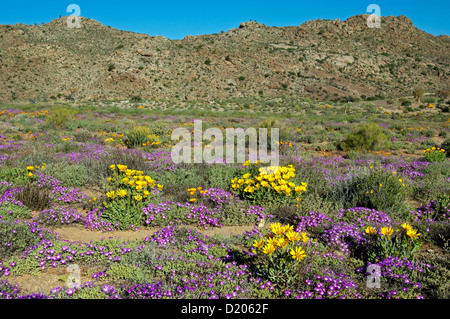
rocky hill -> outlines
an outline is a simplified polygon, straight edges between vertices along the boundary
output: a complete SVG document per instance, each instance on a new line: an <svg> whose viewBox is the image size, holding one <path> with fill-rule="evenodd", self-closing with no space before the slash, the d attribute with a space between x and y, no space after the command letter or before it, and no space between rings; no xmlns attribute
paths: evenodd
<svg viewBox="0 0 450 319"><path fill-rule="evenodd" d="M331 99L377 95L390 96L409 94L418 87L430 92L449 89L450 63L450 37L431 35L415 27L407 17L382 17L381 29L369 29L366 23L367 15L358 15L345 20L313 20L299 26L271 27L250 20L235 28L216 34L188 36L181 40L172 40L162 37L117 30L91 19L81 18L81 28L68 28L66 16L43 25L0 25L0 101L75 97L80 100L128 99L132 98L209 99L260 95L273 96L285 94L322 99Z"/></svg>

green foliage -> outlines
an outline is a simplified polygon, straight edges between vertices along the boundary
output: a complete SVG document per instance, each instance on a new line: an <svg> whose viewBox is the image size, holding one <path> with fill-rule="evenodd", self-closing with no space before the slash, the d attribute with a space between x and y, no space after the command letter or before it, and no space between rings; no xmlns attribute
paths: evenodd
<svg viewBox="0 0 450 319"><path fill-rule="evenodd" d="M446 152L446 156L449 157L450 157L450 139L447 139L442 143L441 148L442 150L443 148Z"/></svg>
<svg viewBox="0 0 450 319"><path fill-rule="evenodd" d="M16 220L17 218L24 219L28 219L32 217L30 209L24 206L17 205L13 203L5 201L5 202L0 203L0 213L3 217L4 218L12 220Z"/></svg>
<svg viewBox="0 0 450 319"><path fill-rule="evenodd" d="M363 207L396 214L402 214L405 210L405 202L407 197L410 192L410 188L403 180L392 173L381 169L372 169L370 172L356 177L340 185L340 189L336 189L333 195L337 201L341 202L344 208Z"/></svg>
<svg viewBox="0 0 450 319"><path fill-rule="evenodd" d="M141 147L149 145L159 145L161 142L158 136L154 134L152 128L143 126L139 126L132 129L132 130L125 133L126 138L125 141L126 145L130 148Z"/></svg>
<svg viewBox="0 0 450 319"><path fill-rule="evenodd" d="M347 137L342 143L341 146L344 151L353 150L364 151L371 150L375 150L379 148L381 144L385 141L387 137L382 128L378 125L374 123L370 123L368 124L363 124L358 127L351 133Z"/></svg>
<svg viewBox="0 0 450 319"><path fill-rule="evenodd" d="M447 153L445 149L442 149L438 147L432 147L434 148L424 150L424 154L425 160L428 162L434 163L435 162L444 162L447 156Z"/></svg>
<svg viewBox="0 0 450 319"><path fill-rule="evenodd" d="M46 174L51 176L61 181L64 186L69 187L79 187L86 186L89 182L91 178L90 173L88 169L85 165L80 164L58 163L48 164L46 167Z"/></svg>
<svg viewBox="0 0 450 319"><path fill-rule="evenodd" d="M380 233L373 229L376 233L368 234L368 242L365 246L364 252L365 256L369 262L378 262L390 256L410 259L414 259L421 245L419 238L421 234L417 232L417 229L413 229L409 224L410 228L404 227L398 230L393 229L389 227L393 234L383 233L383 229L386 231L388 227L381 228ZM418 238L414 236L418 234ZM411 229L413 233L410 233Z"/></svg>
<svg viewBox="0 0 450 319"><path fill-rule="evenodd" d="M101 217L105 220L111 223L120 229L126 229L136 227L142 224L144 217L142 209L145 205L155 200L159 197L158 192L162 189L162 185L156 184L156 181L147 175L143 175L143 171L130 170L125 165L111 165L112 175L108 180L106 191L107 200L103 204L106 211Z"/></svg>
<svg viewBox="0 0 450 319"><path fill-rule="evenodd" d="M59 127L65 127L65 126L77 113L78 112L74 109L61 108L57 108L52 110L51 114L47 117L46 124L48 124L53 125Z"/></svg>
<svg viewBox="0 0 450 319"><path fill-rule="evenodd" d="M2 219L0 222L0 260L4 260L12 256L17 253L21 253L23 249L37 244L41 242L42 238L39 236L40 232L31 232L29 227L24 223L13 221L6 220ZM47 234L47 232L43 232L45 239L52 239L55 237L53 235Z"/></svg>
<svg viewBox="0 0 450 319"><path fill-rule="evenodd" d="M27 176L28 171L24 168L20 167L15 167L13 168L6 168L0 169L0 181L5 181L14 185L19 186L23 186L27 184L28 184L29 180Z"/></svg>

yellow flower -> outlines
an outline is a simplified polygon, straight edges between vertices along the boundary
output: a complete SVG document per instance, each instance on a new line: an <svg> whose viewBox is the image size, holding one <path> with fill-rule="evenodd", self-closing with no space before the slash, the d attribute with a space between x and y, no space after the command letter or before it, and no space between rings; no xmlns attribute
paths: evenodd
<svg viewBox="0 0 450 319"><path fill-rule="evenodd" d="M300 235L299 233L292 230L290 232L289 230L286 234L287 239L292 242L295 242L300 240Z"/></svg>
<svg viewBox="0 0 450 319"><path fill-rule="evenodd" d="M376 230L372 227L367 227L365 231L368 235L372 235L376 233Z"/></svg>
<svg viewBox="0 0 450 319"><path fill-rule="evenodd" d="M412 227L412 226L407 223L405 223L401 225L402 228L407 231L413 228Z"/></svg>
<svg viewBox="0 0 450 319"><path fill-rule="evenodd" d="M303 232L299 235L301 236L301 241L305 243L309 240L309 237L305 234L307 233Z"/></svg>
<svg viewBox="0 0 450 319"><path fill-rule="evenodd" d="M419 238L417 237L421 234L416 232L418 231L415 229L411 229L413 228L407 230L407 236L408 236L412 239Z"/></svg>
<svg viewBox="0 0 450 319"><path fill-rule="evenodd" d="M393 234L393 229L390 227L384 227L380 229L382 234L387 237Z"/></svg>
<svg viewBox="0 0 450 319"><path fill-rule="evenodd" d="M287 238L283 237L279 238L278 238L275 240L276 246L282 247L280 248L287 246L285 245L289 244L289 240Z"/></svg>
<svg viewBox="0 0 450 319"><path fill-rule="evenodd" d="M134 199L137 201L140 201L144 198L140 195L136 195L135 197L134 195Z"/></svg>
<svg viewBox="0 0 450 319"><path fill-rule="evenodd" d="M295 247L295 249L291 249L290 252L290 253L292 256L292 258L300 261L304 259L306 256L305 251L300 247Z"/></svg>
<svg viewBox="0 0 450 319"><path fill-rule="evenodd" d="M115 197L115 192L113 191L109 191L111 192L107 192L106 194L108 198L112 198L111 199Z"/></svg>
<svg viewBox="0 0 450 319"><path fill-rule="evenodd" d="M263 249L263 253L268 254L268 255L272 254L275 250L276 249L274 245L270 244L266 245Z"/></svg>
<svg viewBox="0 0 450 319"><path fill-rule="evenodd" d="M252 175L250 173L247 173L243 175L242 177L243 179L247 179Z"/></svg>
<svg viewBox="0 0 450 319"><path fill-rule="evenodd" d="M116 165L114 164L110 166L110 169L113 170L115 169Z"/></svg>
<svg viewBox="0 0 450 319"><path fill-rule="evenodd" d="M116 195L120 197L123 197L127 195L127 191L123 189L121 189L117 191Z"/></svg>
<svg viewBox="0 0 450 319"><path fill-rule="evenodd" d="M163 189L163 185L158 184L157 187L157 189L161 191Z"/></svg>
<svg viewBox="0 0 450 319"><path fill-rule="evenodd" d="M194 202L198 199L195 198L192 198L191 197L190 202Z"/></svg>
<svg viewBox="0 0 450 319"><path fill-rule="evenodd" d="M34 167L32 166L27 166L27 170L31 170L29 171L34 170Z"/></svg>
<svg viewBox="0 0 450 319"><path fill-rule="evenodd" d="M274 223L270 225L270 228L273 233L273 234L278 235L280 235L284 233L285 231L283 226L279 223Z"/></svg>
<svg viewBox="0 0 450 319"><path fill-rule="evenodd" d="M261 248L264 244L264 239L262 239L258 242L256 239L255 241L253 245L253 246L257 248Z"/></svg>
<svg viewBox="0 0 450 319"><path fill-rule="evenodd" d="M30 172L26 175L29 177L35 176L34 175L34 174Z"/></svg>
<svg viewBox="0 0 450 319"><path fill-rule="evenodd" d="M150 192L146 190L143 192L143 195L146 197L150 195Z"/></svg>

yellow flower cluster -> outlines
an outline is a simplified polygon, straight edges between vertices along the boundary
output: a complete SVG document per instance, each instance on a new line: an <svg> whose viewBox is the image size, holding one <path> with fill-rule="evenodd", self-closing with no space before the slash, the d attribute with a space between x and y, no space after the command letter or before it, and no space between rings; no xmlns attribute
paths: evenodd
<svg viewBox="0 0 450 319"><path fill-rule="evenodd" d="M27 176L31 178L32 177L36 175L32 173L34 172L32 171L35 171L37 169L41 169L45 170L46 168L47 163L46 165L46 163L42 163L42 166L28 166L26 167L27 171L28 171Z"/></svg>
<svg viewBox="0 0 450 319"><path fill-rule="evenodd" d="M428 153L436 151L437 152L442 153L446 153L446 150L444 149L442 149L438 147L434 147L424 150L425 155L427 153Z"/></svg>
<svg viewBox="0 0 450 319"><path fill-rule="evenodd" d="M253 244L254 247L261 250L264 254L268 255L272 254L279 249L283 249L290 244L293 244L300 241L304 243L308 242L309 239L306 233L299 233L293 230L293 226L289 225L284 226L279 223L272 223L270 227L271 232L263 238L259 240L255 240ZM303 260L306 256L305 251L301 247L297 246L291 248L289 252L293 259L299 260Z"/></svg>
<svg viewBox="0 0 450 319"><path fill-rule="evenodd" d="M144 146L144 147L148 145L152 146L155 145L160 145L161 143L161 142L158 135L151 134L147 136L147 142L143 143L142 146Z"/></svg>
<svg viewBox="0 0 450 319"><path fill-rule="evenodd" d="M192 202L198 201L197 200L197 198L195 198L196 193L199 192L200 194L204 194L208 193L208 190L203 190L202 187L197 187L199 188L191 188L187 189L187 191L190 195L191 197L189 201Z"/></svg>
<svg viewBox="0 0 450 319"><path fill-rule="evenodd" d="M405 223L401 225L401 226L405 232L406 236L407 236L411 239L416 239L422 234L418 233L417 234L417 229L415 229L410 225L407 223ZM395 230L390 227L380 227L380 232L383 236L387 237L391 236L394 232L394 231ZM366 227L365 232L369 235L373 235L377 233L376 229L372 227Z"/></svg>
<svg viewBox="0 0 450 319"><path fill-rule="evenodd" d="M157 184L156 181L149 176L148 175L144 175L143 171L133 170L129 169L126 165L117 164L119 165L112 164L109 168L115 172L114 176L107 179L109 183L111 183L118 187L118 189L107 192L106 195L109 199L131 197L136 201L140 201L150 195L150 189L155 187L159 190L163 190L163 185Z"/></svg>
<svg viewBox="0 0 450 319"><path fill-rule="evenodd" d="M250 173L246 173L240 178L235 178L231 181L233 190L242 190L246 193L252 193L263 188L271 189L280 194L284 194L291 197L294 193L299 194L306 191L307 183L301 183L301 186L289 181L296 176L295 169L291 164L287 167L274 166L270 167L262 167L258 169L260 175L254 176Z"/></svg>

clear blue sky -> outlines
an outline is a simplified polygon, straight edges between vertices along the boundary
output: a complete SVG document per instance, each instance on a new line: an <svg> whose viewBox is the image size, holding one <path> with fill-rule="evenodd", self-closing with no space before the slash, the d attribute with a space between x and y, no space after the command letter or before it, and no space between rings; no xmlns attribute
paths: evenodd
<svg viewBox="0 0 450 319"><path fill-rule="evenodd" d="M450 0L368 0L339 0L331 1L309 0L277 0L273 1L263 0L240 0L205 1L195 0L188 1L168 0L120 0L67 0L6 0L0 2L0 24L14 24L18 23L31 24L51 21L60 15L65 16L71 14L66 11L69 4L76 4L80 6L82 16L96 20L105 25L119 29L152 35L161 35L171 39L181 39L187 35L192 35L216 33L238 27L240 23L252 19L270 26L294 26L313 19L339 19L344 20L351 16L366 13L367 6L371 4L378 4L381 9L381 16L400 15L408 16L416 27L435 35L445 34L450 35Z"/></svg>

